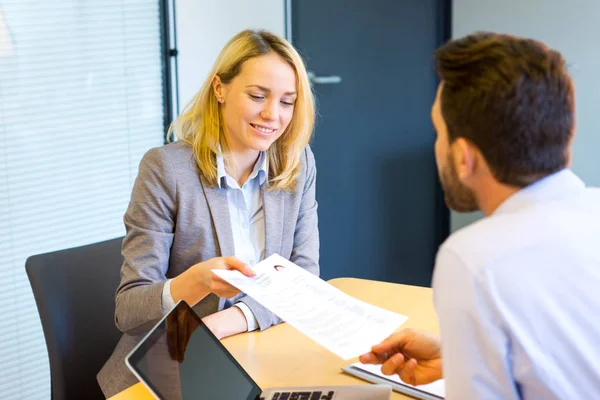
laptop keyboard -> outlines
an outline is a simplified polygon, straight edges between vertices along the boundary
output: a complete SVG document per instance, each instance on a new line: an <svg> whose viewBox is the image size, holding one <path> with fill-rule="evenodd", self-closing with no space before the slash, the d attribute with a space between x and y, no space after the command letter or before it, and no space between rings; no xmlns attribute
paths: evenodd
<svg viewBox="0 0 600 400"><path fill-rule="evenodd" d="M272 400L333 400L334 391L330 391L324 394L322 391L304 391L300 392L277 392L273 394Z"/></svg>

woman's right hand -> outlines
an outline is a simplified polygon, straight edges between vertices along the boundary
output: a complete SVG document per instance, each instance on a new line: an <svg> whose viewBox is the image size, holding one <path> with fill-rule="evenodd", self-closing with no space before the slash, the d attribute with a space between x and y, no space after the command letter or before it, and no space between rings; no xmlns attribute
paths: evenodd
<svg viewBox="0 0 600 400"><path fill-rule="evenodd" d="M199 283L205 291L211 292L220 297L230 298L240 293L239 290L222 279L212 272L213 269L233 270L237 270L246 276L251 277L256 275L249 266L234 256L218 257L193 265L191 268L198 279Z"/></svg>

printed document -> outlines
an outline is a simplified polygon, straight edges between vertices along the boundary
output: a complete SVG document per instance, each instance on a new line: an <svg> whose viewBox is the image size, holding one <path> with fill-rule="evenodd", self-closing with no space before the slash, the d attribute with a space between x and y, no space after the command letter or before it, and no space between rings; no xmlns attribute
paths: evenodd
<svg viewBox="0 0 600 400"><path fill-rule="evenodd" d="M214 273L254 299L298 330L343 359L347 360L369 352L372 346L379 343L391 334L406 321L408 317L363 302L350 296L277 254L275 254L252 267L257 276L247 277L238 271L220 270L213 270Z"/></svg>

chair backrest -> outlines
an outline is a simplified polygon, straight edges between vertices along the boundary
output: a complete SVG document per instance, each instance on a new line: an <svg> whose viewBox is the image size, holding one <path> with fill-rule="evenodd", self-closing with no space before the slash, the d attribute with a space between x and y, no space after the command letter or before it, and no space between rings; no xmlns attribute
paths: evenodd
<svg viewBox="0 0 600 400"><path fill-rule="evenodd" d="M120 280L120 270L123 260L121 254L122 237L90 245L37 255L27 258L26 269L40 316L48 352L50 365L52 400L73 399L104 399L96 379L96 375L113 351L121 335L114 322L114 296Z"/></svg>

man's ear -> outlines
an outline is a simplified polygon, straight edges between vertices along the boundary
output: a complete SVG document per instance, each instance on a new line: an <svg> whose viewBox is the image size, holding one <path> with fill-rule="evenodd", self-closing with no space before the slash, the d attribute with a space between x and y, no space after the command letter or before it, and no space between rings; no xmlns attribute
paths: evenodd
<svg viewBox="0 0 600 400"><path fill-rule="evenodd" d="M460 180L463 181L467 180L475 174L478 162L478 157L479 153L476 147L469 141L464 138L457 138L451 145L451 150L453 154L453 160L455 169Z"/></svg>

